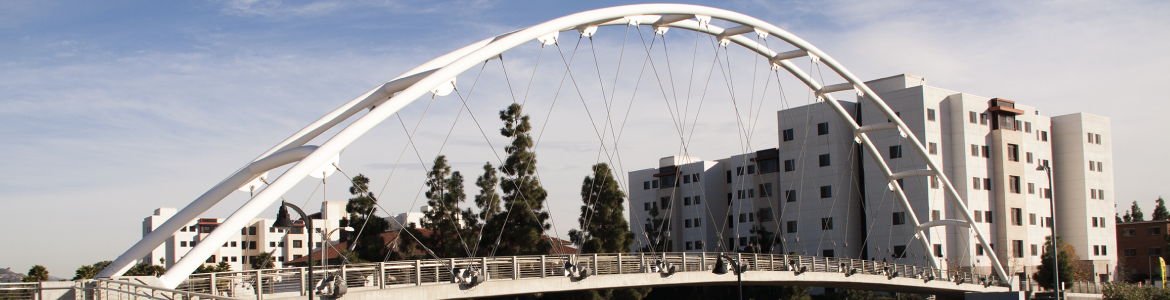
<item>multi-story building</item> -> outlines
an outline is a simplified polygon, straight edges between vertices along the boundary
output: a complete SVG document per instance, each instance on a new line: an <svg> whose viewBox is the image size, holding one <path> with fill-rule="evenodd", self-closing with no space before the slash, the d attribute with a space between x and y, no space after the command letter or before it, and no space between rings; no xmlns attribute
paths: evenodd
<svg viewBox="0 0 1170 300"><path fill-rule="evenodd" d="M308 236L304 229L304 224L298 220L295 227L288 230L278 229L271 226L275 219L257 218L252 221L207 259L205 264L211 266L225 261L235 270L251 270L250 263L262 253L271 253L275 267L281 267L287 262L301 257L322 247L321 232L314 236L314 245L307 245ZM221 218L198 218L182 228L165 242L140 261L163 266L169 268L186 254L222 222ZM322 204L321 211L310 215L314 228L337 228L345 214L345 201L327 201ZM153 215L146 217L143 222L143 236L149 233L171 217L177 212L175 208L157 208ZM328 237L329 243L337 243L340 238L340 231Z"/></svg>
<svg viewBox="0 0 1170 300"><path fill-rule="evenodd" d="M1152 277L1160 280L1159 257L1170 261L1170 250L1165 236L1170 230L1170 221L1161 220L1136 222L1118 223L1116 227L1117 245L1119 253L1119 274L1125 274L1128 278L1118 278L1123 280L1136 281L1142 281Z"/></svg>
<svg viewBox="0 0 1170 300"><path fill-rule="evenodd" d="M901 186L911 211L906 211L877 162L854 141L855 136L845 122L823 102L778 111L779 144L774 148L712 161L688 157L661 158L658 168L630 172L631 226L640 236L645 229L668 229L667 246L677 240L693 245L700 240L705 247L671 248L667 250L715 251L740 250L745 246L764 245L774 253L791 253L868 258L904 263L922 263L932 259L944 268L972 268L988 274L992 265L970 229L962 227L933 227L925 229L927 247L917 240L914 224L944 219L964 220L937 177L906 177L895 182ZM868 134L892 173L929 168L900 134L914 134L923 144L929 157L940 166L971 212L975 226L984 233L1007 273L1023 278L1034 272L1053 223L1064 240L1074 247L1099 280L1108 280L1117 264L1113 219L1107 215L1113 209L1110 130L1108 118L1080 113L1048 118L1032 107L1004 99L983 97L925 85L922 77L899 75L866 82L904 122L911 132L877 131ZM859 125L891 122L867 101L838 101ZM646 215L655 208L664 209L672 226L651 228ZM688 208L687 200L700 194L707 199L725 194L727 201L708 201L700 207ZM1051 166L1055 191L1048 190L1049 179L1037 166ZM708 225L701 230L688 229L681 220ZM754 227L769 231L775 243L751 239L767 237ZM1052 222L1051 199L1055 195L1058 222ZM708 179L700 186L686 176ZM650 239L642 238L632 251L644 246ZM683 212L666 209L682 204Z"/></svg>

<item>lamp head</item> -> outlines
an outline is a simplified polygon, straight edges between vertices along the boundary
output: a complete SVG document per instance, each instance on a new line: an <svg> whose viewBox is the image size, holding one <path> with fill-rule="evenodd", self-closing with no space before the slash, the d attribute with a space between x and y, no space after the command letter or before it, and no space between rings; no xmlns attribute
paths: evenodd
<svg viewBox="0 0 1170 300"><path fill-rule="evenodd" d="M288 229L294 226L289 213L286 206L282 203L279 209L277 218L275 222L273 223L272 227L282 229Z"/></svg>
<svg viewBox="0 0 1170 300"><path fill-rule="evenodd" d="M717 260L716 264L713 270L712 269L713 274L719 275L723 275L728 273L728 268L722 257L718 257Z"/></svg>
<svg viewBox="0 0 1170 300"><path fill-rule="evenodd" d="M354 228L352 227L346 226L348 227L343 227L342 230L349 232L353 232L354 230Z"/></svg>
<svg viewBox="0 0 1170 300"><path fill-rule="evenodd" d="M1040 165L1035 169L1038 171L1044 171L1046 169L1044 165Z"/></svg>

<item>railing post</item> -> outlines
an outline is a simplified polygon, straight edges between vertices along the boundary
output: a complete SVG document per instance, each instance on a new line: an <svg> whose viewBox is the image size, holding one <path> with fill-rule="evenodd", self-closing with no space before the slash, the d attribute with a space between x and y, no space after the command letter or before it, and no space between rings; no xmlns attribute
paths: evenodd
<svg viewBox="0 0 1170 300"><path fill-rule="evenodd" d="M759 265L759 256L757 253L753 253L753 264L755 265L754 270L760 270Z"/></svg>
<svg viewBox="0 0 1170 300"><path fill-rule="evenodd" d="M688 253L684 252L682 254L682 271L685 272L687 271L687 266L686 268L687 262L687 254Z"/></svg>
<svg viewBox="0 0 1170 300"><path fill-rule="evenodd" d="M422 281L421 276L421 265L420 260L415 260L414 265L415 281L416 285L421 285Z"/></svg>
<svg viewBox="0 0 1170 300"><path fill-rule="evenodd" d="M513 272L513 280L520 279L519 263L517 257L518 256L512 256Z"/></svg>
<svg viewBox="0 0 1170 300"><path fill-rule="evenodd" d="M218 295L218 293L216 285L216 273L211 273L209 274L210 286L210 294L214 295Z"/></svg>
<svg viewBox="0 0 1170 300"><path fill-rule="evenodd" d="M300 278L301 286L300 291L302 296L307 296L311 285L311 283L307 282L308 278L306 272L306 268L302 267L298 267L298 273Z"/></svg>
<svg viewBox="0 0 1170 300"><path fill-rule="evenodd" d="M385 284L385 262L379 262L378 268L378 272L379 276L378 281L379 289L384 289L386 285Z"/></svg>
<svg viewBox="0 0 1170 300"><path fill-rule="evenodd" d="M481 262L481 267L482 273L484 277L484 280L490 280L492 277L489 272L489 270L486 257L482 257L480 258Z"/></svg>
<svg viewBox="0 0 1170 300"><path fill-rule="evenodd" d="M261 270L256 270L255 273L256 278L255 276L256 281L255 288L256 299L258 300L262 300L263 288L263 284L261 274Z"/></svg>
<svg viewBox="0 0 1170 300"><path fill-rule="evenodd" d="M346 282L346 265L342 264L339 269L340 269L340 277L344 283L345 281L348 286L348 282Z"/></svg>
<svg viewBox="0 0 1170 300"><path fill-rule="evenodd" d="M596 254L593 254L593 258L591 263L592 265L592 269L594 274L598 274L599 267L598 260L598 254L594 253Z"/></svg>
<svg viewBox="0 0 1170 300"><path fill-rule="evenodd" d="M545 278L546 276L546 258L545 254L540 256L540 261L541 265L540 270L541 271L540 278Z"/></svg>
<svg viewBox="0 0 1170 300"><path fill-rule="evenodd" d="M702 252L699 260L700 268L699 266L699 271L706 271L706 252Z"/></svg>
<svg viewBox="0 0 1170 300"><path fill-rule="evenodd" d="M617 267L618 269L617 274L623 274L622 265L622 253L618 253L617 256Z"/></svg>

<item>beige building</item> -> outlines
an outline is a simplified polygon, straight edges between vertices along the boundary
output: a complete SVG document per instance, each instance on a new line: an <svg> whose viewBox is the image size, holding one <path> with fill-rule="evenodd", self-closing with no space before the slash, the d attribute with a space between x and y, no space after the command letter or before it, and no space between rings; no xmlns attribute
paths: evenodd
<svg viewBox="0 0 1170 300"><path fill-rule="evenodd" d="M968 227L933 227L926 229L928 249L915 239L912 217L923 223L942 219L963 220L956 207L948 202L939 182L934 177L909 177L899 181L913 211L904 211L872 156L863 152L846 124L824 102L778 111L779 144L773 148L711 161L690 157L661 158L658 168L630 171L631 227L640 237L633 250L641 249L653 234L642 234L647 228L671 232L658 235L668 240L668 251L736 251L752 245L773 245L770 252L863 258L927 265L930 258L945 268L973 268L990 275L991 263ZM1111 280L1117 260L1113 220L1108 213L1113 211L1112 159L1108 118L1082 113L1053 117L1041 116L1036 108L1009 100L978 96L925 85L925 79L910 75L899 75L866 82L902 119L942 169L972 212L976 226L985 234L1007 272L1020 278L1035 271L1052 224L1050 195L1057 199L1057 229L1064 241L1074 246L1081 259L1094 266L1093 273L1098 280ZM894 173L928 168L895 129L868 134ZM890 122L871 105L839 101L859 125ZM647 227L650 212L655 209L672 224L666 228ZM1055 193L1048 192L1048 176L1036 168L1042 164L1052 167ZM755 228L773 233L771 241L756 241L768 237Z"/></svg>

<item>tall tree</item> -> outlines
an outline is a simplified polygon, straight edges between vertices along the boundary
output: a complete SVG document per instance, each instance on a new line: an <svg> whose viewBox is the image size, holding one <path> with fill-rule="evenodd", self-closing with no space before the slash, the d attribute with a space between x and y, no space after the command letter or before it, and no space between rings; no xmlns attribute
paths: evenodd
<svg viewBox="0 0 1170 300"><path fill-rule="evenodd" d="M377 200L372 192L368 188L369 179L361 174L357 174L352 180L353 185L349 188L349 192L355 196L348 200L346 210L349 215L345 222L355 229L354 235L349 235L351 248L363 261L384 261L385 243L380 235L389 228L389 224L382 218L376 215L376 209Z"/></svg>
<svg viewBox="0 0 1170 300"><path fill-rule="evenodd" d="M249 260L250 266L253 270L268 269L274 268L274 257L270 253L266 252L263 252Z"/></svg>
<svg viewBox="0 0 1170 300"><path fill-rule="evenodd" d="M49 272L44 266L40 265L34 265L28 270L28 275L21 279L22 282L44 282L49 280Z"/></svg>
<svg viewBox="0 0 1170 300"><path fill-rule="evenodd" d="M75 275L72 279L73 280L92 279L102 270L112 262L110 261L103 261L88 265L82 265L76 270Z"/></svg>
<svg viewBox="0 0 1170 300"><path fill-rule="evenodd" d="M1123 223L1124 221L1121 216L1117 213L1115 211L1115 215L1116 223Z"/></svg>
<svg viewBox="0 0 1170 300"><path fill-rule="evenodd" d="M543 206L547 193L535 176L536 166L536 155L533 151L534 142L529 133L531 129L528 116L523 114L521 106L515 103L498 113L504 124L500 134L512 140L504 149L508 155L499 170L503 174L500 179L500 186L503 193L503 210L492 217L492 221L487 224L484 241L487 247L494 247L493 251L497 255L520 255L551 254L552 244L543 240L543 233L550 227L547 221L549 217Z"/></svg>
<svg viewBox="0 0 1170 300"><path fill-rule="evenodd" d="M452 172L444 155L440 155L435 158L432 168L429 172L426 184L430 189L425 193L428 200L429 209L424 214L425 218L421 224L423 228L431 230L431 234L425 237L421 237L426 245L440 257L446 258L467 256L469 249L466 242L472 236L459 225L462 212L458 206L467 199L463 189L463 176L457 171Z"/></svg>
<svg viewBox="0 0 1170 300"><path fill-rule="evenodd" d="M1144 214L1139 206L1136 202L1134 200L1131 206L1131 213L1132 221L1134 222L1138 222L1145 221L1144 216Z"/></svg>
<svg viewBox="0 0 1170 300"><path fill-rule="evenodd" d="M1127 210L1125 215L1122 218L1123 221L1128 223L1133 221L1132 216L1129 210Z"/></svg>
<svg viewBox="0 0 1170 300"><path fill-rule="evenodd" d="M664 228L668 226L668 221L659 217L659 208L655 206L651 208L648 214L647 223L643 225L644 229L643 233L647 239L649 244L642 247L639 251L644 252L662 252L669 251L667 245L668 244L667 239L669 236L669 229Z"/></svg>
<svg viewBox="0 0 1170 300"><path fill-rule="evenodd" d="M496 187L499 182L496 170L489 161L483 167L484 174L480 176L476 179L476 186L480 188L479 192L475 197L474 201L480 212L477 217L482 221L486 221L501 211L500 206L501 205L500 196L496 191Z"/></svg>
<svg viewBox="0 0 1170 300"><path fill-rule="evenodd" d="M1040 286L1047 289L1053 289L1053 266L1052 262L1053 258L1052 236L1047 236L1043 252L1041 256L1041 265L1033 275L1033 277ZM1059 269L1059 281L1068 285L1074 281L1076 272L1073 265L1074 262L1070 252L1065 248L1061 238L1057 235L1056 240L1060 250L1057 258Z"/></svg>
<svg viewBox="0 0 1170 300"><path fill-rule="evenodd" d="M1168 211L1165 205L1165 202L1160 195L1156 201L1157 205L1156 204L1155 210L1152 215L1152 220L1170 220L1170 211Z"/></svg>
<svg viewBox="0 0 1170 300"><path fill-rule="evenodd" d="M592 167L592 176L585 176L581 190L581 199L583 203L578 221L581 230L574 229L569 232L571 241L578 246L581 253L614 253L627 252L634 241L634 235L630 232L624 211L625 196L611 173L609 166L605 163L598 163Z"/></svg>

